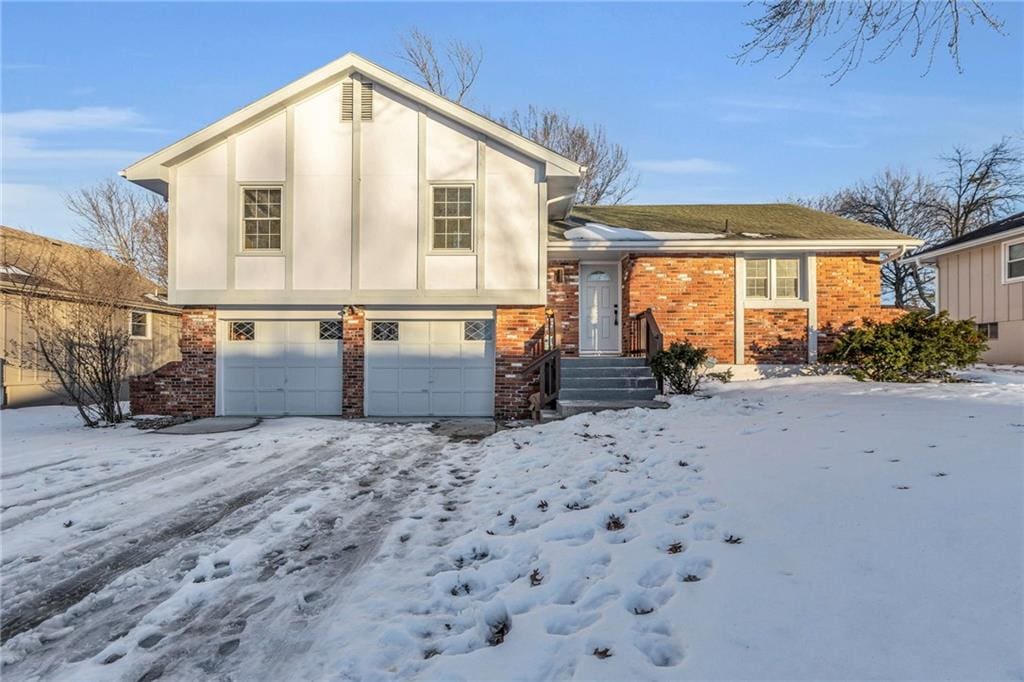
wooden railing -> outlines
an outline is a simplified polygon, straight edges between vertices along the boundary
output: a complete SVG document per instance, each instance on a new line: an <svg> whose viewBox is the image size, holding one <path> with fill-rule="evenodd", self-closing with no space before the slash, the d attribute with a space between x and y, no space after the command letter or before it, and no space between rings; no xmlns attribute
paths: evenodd
<svg viewBox="0 0 1024 682"><path fill-rule="evenodd" d="M521 372L526 376L538 371L539 389L535 400L531 398L531 411L535 420L540 420L540 411L556 400L560 388L561 368L561 330L557 314L553 311L547 314L540 338L534 340L530 343L533 359Z"/></svg>
<svg viewBox="0 0 1024 682"><path fill-rule="evenodd" d="M647 309L628 318L629 329L627 355L631 357L643 357L649 366L654 356L663 350L663 336L651 308ZM662 383L659 379L658 386L659 392L663 391Z"/></svg>

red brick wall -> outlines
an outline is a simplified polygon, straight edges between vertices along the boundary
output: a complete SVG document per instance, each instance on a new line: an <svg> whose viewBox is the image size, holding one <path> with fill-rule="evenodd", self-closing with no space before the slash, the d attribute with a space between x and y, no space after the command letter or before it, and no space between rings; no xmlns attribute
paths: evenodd
<svg viewBox="0 0 1024 682"><path fill-rule="evenodd" d="M663 333L665 345L688 339L696 345L707 347L719 362L732 364L735 360L735 258L731 255L694 253L674 255L631 255L623 261L623 312L626 317L651 307ZM623 325L624 337L628 332L628 325ZM628 347L628 338L623 338L623 346Z"/></svg>
<svg viewBox="0 0 1024 682"><path fill-rule="evenodd" d="M745 361L749 363L791 364L806 363L808 346L807 335L808 316L806 309L763 309L747 308L744 317L744 337Z"/></svg>
<svg viewBox="0 0 1024 682"><path fill-rule="evenodd" d="M132 378L128 384L132 414L190 415L197 418L213 416L215 412L216 368L216 308L186 308L182 310L179 343L182 360L169 363L151 373Z"/></svg>
<svg viewBox="0 0 1024 682"><path fill-rule="evenodd" d="M849 253L817 254L816 261L817 295L818 351L819 357L831 349L837 336L843 331L860 324L863 318L891 320L894 314L881 308L881 287L880 258L877 252L863 253Z"/></svg>
<svg viewBox="0 0 1024 682"><path fill-rule="evenodd" d="M362 308L348 307L343 315L342 362L342 416L351 418L364 416L364 396L365 312Z"/></svg>
<svg viewBox="0 0 1024 682"><path fill-rule="evenodd" d="M530 415L529 398L538 388L536 372L528 376L522 376L521 369L533 359L529 341L541 339L545 318L544 306L525 307L499 306L496 311L495 334L495 417L499 419L526 418Z"/></svg>
<svg viewBox="0 0 1024 682"><path fill-rule="evenodd" d="M548 307L555 311L560 323L562 348L565 356L577 356L579 351L579 263L575 261L550 261L548 265L547 294ZM556 275L560 271L562 280L558 283Z"/></svg>

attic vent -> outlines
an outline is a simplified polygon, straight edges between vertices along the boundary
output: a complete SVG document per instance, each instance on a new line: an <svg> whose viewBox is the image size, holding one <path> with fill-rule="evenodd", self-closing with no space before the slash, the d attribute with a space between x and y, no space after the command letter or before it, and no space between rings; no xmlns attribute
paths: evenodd
<svg viewBox="0 0 1024 682"><path fill-rule="evenodd" d="M353 110L354 106L353 89L353 81L345 81L342 83L341 102L341 121L349 121L353 120Z"/></svg>
<svg viewBox="0 0 1024 682"><path fill-rule="evenodd" d="M361 89L361 121L372 121L373 117L373 83L363 81Z"/></svg>

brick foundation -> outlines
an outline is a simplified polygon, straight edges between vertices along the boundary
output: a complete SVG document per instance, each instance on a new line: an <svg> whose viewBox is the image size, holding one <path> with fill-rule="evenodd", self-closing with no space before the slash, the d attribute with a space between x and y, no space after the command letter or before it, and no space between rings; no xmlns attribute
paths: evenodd
<svg viewBox="0 0 1024 682"><path fill-rule="evenodd" d="M215 415L216 367L216 308L183 308L181 315L181 326L179 344L182 360L169 363L151 373L131 378L129 384L129 392L132 414L188 415L194 417L207 417Z"/></svg>
<svg viewBox="0 0 1024 682"><path fill-rule="evenodd" d="M530 417L529 396L539 389L536 374L525 378L520 370L533 359L529 342L541 339L545 318L545 306L520 307L500 306L496 309L495 332L495 397L494 414L497 419L525 418Z"/></svg>
<svg viewBox="0 0 1024 682"><path fill-rule="evenodd" d="M745 361L749 363L784 364L798 364L807 362L808 342L807 332L808 318L807 309L761 309L749 308L744 311L744 339Z"/></svg>
<svg viewBox="0 0 1024 682"><path fill-rule="evenodd" d="M664 337L666 347L676 341L688 340L697 345L706 347L721 364L735 362L735 258L731 255L694 253L682 255L630 255L623 262L623 317L652 308ZM623 348L628 347L628 325L623 324Z"/></svg>
<svg viewBox="0 0 1024 682"><path fill-rule="evenodd" d="M575 261L551 261L548 266L547 293L548 307L555 311L560 323L563 354L570 357L578 356L579 352L579 263Z"/></svg>
<svg viewBox="0 0 1024 682"><path fill-rule="evenodd" d="M365 313L364 309L349 306L343 316L342 382L342 416L352 418L364 416L365 332Z"/></svg>

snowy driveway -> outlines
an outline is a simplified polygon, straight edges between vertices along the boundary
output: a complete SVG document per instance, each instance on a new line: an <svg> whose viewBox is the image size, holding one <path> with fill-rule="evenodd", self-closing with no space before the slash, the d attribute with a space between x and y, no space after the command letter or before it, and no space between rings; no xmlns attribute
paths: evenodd
<svg viewBox="0 0 1024 682"><path fill-rule="evenodd" d="M249 432L187 437L140 433L131 429L84 431L56 407L3 413L3 679L150 680L631 679L1024 679L1021 558L1024 554L1024 384L1001 375L985 383L901 386L822 377L729 384L704 398L674 397L670 409L582 415L542 426L503 431L478 443L447 443L420 425L388 426L315 419L274 419Z"/></svg>
<svg viewBox="0 0 1024 682"><path fill-rule="evenodd" d="M154 652L141 658L124 678L152 676L188 658L213 673L229 658L254 615L261 612L259 637L270 646L279 630L293 643L296 629L310 626L348 574L373 555L399 504L415 490L434 484L444 439L431 435L423 425L385 426L312 419L274 420L250 431L209 436L168 436L121 428L93 432L74 427L70 412L62 408L45 408L4 413L3 518L3 632L6 673L19 676L57 674L59 665L98 656L112 664L126 652L114 642L130 634L141 650ZM276 622L276 611L288 613L284 623Z"/></svg>

